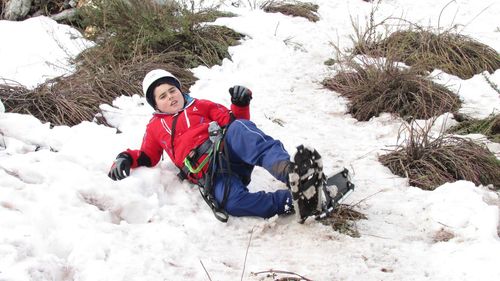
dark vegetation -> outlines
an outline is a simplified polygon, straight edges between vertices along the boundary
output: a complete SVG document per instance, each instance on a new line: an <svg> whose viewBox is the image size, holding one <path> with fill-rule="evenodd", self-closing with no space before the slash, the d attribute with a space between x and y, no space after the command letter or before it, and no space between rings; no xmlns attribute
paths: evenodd
<svg viewBox="0 0 500 281"><path fill-rule="evenodd" d="M411 66L416 69L431 71L438 69L442 70L447 73L457 76L463 79L468 79L485 71L491 73L500 68L500 56L494 49L471 38L461 34L455 33L450 30L439 33L419 27L394 32L386 38L374 41L370 40L361 40L355 47L355 53L373 56L390 57L395 61L399 61Z"/></svg>
<svg viewBox="0 0 500 281"><path fill-rule="evenodd" d="M392 113L405 119L415 118L420 119L427 119L448 112L454 112L460 108L461 103L458 97L444 86L435 83L412 68L401 68L389 61L375 63L366 61L362 62L351 60L344 64L344 68L332 78L328 78L323 81L323 85L327 88L337 92L349 100L349 112L357 119L361 121L367 121L385 112Z"/></svg>
<svg viewBox="0 0 500 281"><path fill-rule="evenodd" d="M273 0L262 3L261 7L265 12L274 13L280 13L291 16L296 17L302 17L307 19L312 22L315 22L319 20L319 17L317 13L319 6L315 4L307 2L306 3L294 1L280 1Z"/></svg>
<svg viewBox="0 0 500 281"><path fill-rule="evenodd" d="M88 37L98 43L98 47L110 53L110 59L122 62L132 59L137 55L146 55L164 53L169 53L175 63L180 67L189 68L201 65L211 66L221 63L222 59L229 58L228 46L236 45L243 36L226 27L204 24L222 16L230 16L216 10L208 9L200 11L193 11L181 4L169 0L163 5L158 5L154 0L94 0L92 5L85 6L79 10L81 28L93 30Z"/></svg>
<svg viewBox="0 0 500 281"><path fill-rule="evenodd" d="M358 230L356 226L356 221L363 219L368 219L365 215L355 210L354 211L354 206L341 204L335 209L335 211L321 221L322 224L327 225L331 225L334 230L352 237L360 237L361 235Z"/></svg>
<svg viewBox="0 0 500 281"><path fill-rule="evenodd" d="M475 134L482 134L486 136L490 140L497 143L500 143L500 114L491 114L488 118L482 119L476 119L465 116L461 116L460 118L456 118L460 123L449 129L449 133L461 134L461 135L477 133Z"/></svg>
<svg viewBox="0 0 500 281"><path fill-rule="evenodd" d="M415 186L428 190L432 190L445 183L460 180L466 180L474 182L477 185L492 185L495 190L500 189L500 161L486 147L471 140L450 135L441 135L434 139L430 136L430 126L424 127L420 127L415 123L411 123L405 130L405 140L399 147L387 154L380 156L379 160L395 174L409 179L409 184Z"/></svg>

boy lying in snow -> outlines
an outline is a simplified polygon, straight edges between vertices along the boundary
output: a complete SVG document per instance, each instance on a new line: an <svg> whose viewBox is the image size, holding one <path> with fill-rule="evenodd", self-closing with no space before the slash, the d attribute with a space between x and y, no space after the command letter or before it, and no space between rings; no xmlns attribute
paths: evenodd
<svg viewBox="0 0 500 281"><path fill-rule="evenodd" d="M164 70L156 69L146 74L143 83L143 89L147 102L156 110L147 126L140 151L128 149L117 156L108 175L114 180L122 180L130 174L130 169L142 166L156 166L165 150L173 163L180 169L179 177L199 185L203 196L214 212L217 218L223 221L227 221L227 213L234 216L256 216L268 218L278 214L297 213L302 220L321 208L317 193L323 179L321 160L319 154L313 149L299 146L293 162L281 142L267 135L250 121L249 105L252 98L252 92L244 86L234 86L229 89L231 97L231 111L219 104L207 100L195 99L181 92L180 81L172 74ZM272 192L249 192L248 187L252 171L255 165L263 167L277 179L286 184L292 191L285 189Z"/></svg>

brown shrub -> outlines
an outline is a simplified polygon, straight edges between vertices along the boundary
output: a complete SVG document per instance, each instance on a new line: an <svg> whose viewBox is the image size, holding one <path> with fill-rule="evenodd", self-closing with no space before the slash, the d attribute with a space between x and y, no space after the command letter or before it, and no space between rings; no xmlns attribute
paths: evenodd
<svg viewBox="0 0 500 281"><path fill-rule="evenodd" d="M94 31L89 38L98 42L98 47L113 51L108 55L115 60L126 61L138 55L155 54L169 52L179 53L182 60L177 61L180 67L190 68L202 65L211 66L221 63L222 59L229 58L228 47L238 44L243 35L223 26L206 25L206 21L214 21L217 17L229 15L213 10L192 11L184 4L174 1L168 1L163 4L159 4L153 0L94 0L91 5L87 5L78 11L82 19L81 24L82 28L91 27Z"/></svg>
<svg viewBox="0 0 500 281"><path fill-rule="evenodd" d="M310 21L315 22L319 20L319 16L317 15L317 11L319 7L318 5L306 2L306 3L297 2L289 3L285 1L277 1L271 0L273 1L268 1L261 5L261 7L265 12L272 13L280 13L291 16L296 17L302 17L307 19Z"/></svg>
<svg viewBox="0 0 500 281"><path fill-rule="evenodd" d="M396 114L403 118L427 119L448 112L453 112L459 109L461 103L458 97L444 86L434 83L411 68L402 69L389 61L380 63L358 62L351 60L345 62L340 71L332 78L324 79L323 84L326 88L338 92L349 100L349 111L357 120L366 121L384 112Z"/></svg>
<svg viewBox="0 0 500 281"><path fill-rule="evenodd" d="M435 139L430 139L429 134L430 126L426 128L416 128L414 124L408 130L409 134L406 139L404 144L387 154L380 156L379 159L383 165L387 166L393 173L400 176L409 178L410 185L419 187L423 189L431 190L445 183L460 180L466 180L474 182L477 185L487 185L492 184L496 190L500 188L500 161L487 148L468 139L442 135Z"/></svg>
<svg viewBox="0 0 500 281"><path fill-rule="evenodd" d="M388 37L384 38L369 36L358 36L358 42L356 42L355 53L376 56L389 57L393 60L403 62L408 65L412 66L421 70L432 71L435 69L439 69L463 79L468 79L479 73L486 71L491 73L500 68L500 56L494 49L467 36L448 31L437 34L431 31L420 28L415 29L401 30L391 33ZM374 31L370 31L364 34L373 34Z"/></svg>

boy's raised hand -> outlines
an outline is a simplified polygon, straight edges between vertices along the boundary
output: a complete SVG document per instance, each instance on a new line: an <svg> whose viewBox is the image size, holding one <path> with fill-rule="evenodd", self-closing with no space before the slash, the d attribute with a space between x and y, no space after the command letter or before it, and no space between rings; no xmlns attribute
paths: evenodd
<svg viewBox="0 0 500 281"><path fill-rule="evenodd" d="M115 160L108 174L109 177L114 180L121 180L129 176L130 174L130 170L132 162L132 160L131 156L126 153L120 153Z"/></svg>
<svg viewBox="0 0 500 281"><path fill-rule="evenodd" d="M250 103L251 98L252 100L252 94L251 90L243 86L236 85L228 89L231 96L231 101L234 105L241 106L248 106Z"/></svg>

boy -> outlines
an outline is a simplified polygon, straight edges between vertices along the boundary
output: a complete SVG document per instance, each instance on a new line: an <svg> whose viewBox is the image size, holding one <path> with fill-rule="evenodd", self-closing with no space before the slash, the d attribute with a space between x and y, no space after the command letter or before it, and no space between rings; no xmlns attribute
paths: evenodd
<svg viewBox="0 0 500 281"><path fill-rule="evenodd" d="M323 178L320 157L317 151L300 146L292 163L281 142L265 134L250 119L249 105L252 98L252 92L244 86L234 86L229 89L231 97L231 111L219 104L206 100L195 99L181 92L180 81L168 71L158 69L148 72L143 81L143 91L147 101L156 111L147 126L140 150L128 149L117 156L108 175L114 180L120 180L130 175L130 169L142 166L152 167L156 165L165 150L173 163L180 169L179 176L204 188L202 194L217 216L217 212L225 213L227 221L227 213L234 216L256 216L268 218L278 214L286 214L296 212L302 220L320 208L318 189ZM273 192L262 191L250 193L247 187L254 165L262 166L276 178L291 188L292 192L286 189Z"/></svg>

